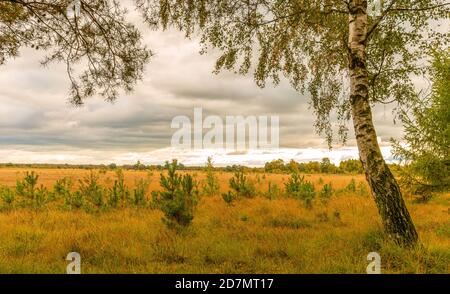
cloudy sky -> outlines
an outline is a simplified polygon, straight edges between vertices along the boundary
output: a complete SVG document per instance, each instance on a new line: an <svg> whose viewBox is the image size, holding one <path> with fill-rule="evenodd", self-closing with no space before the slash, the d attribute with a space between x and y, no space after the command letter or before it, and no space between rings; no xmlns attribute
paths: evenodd
<svg viewBox="0 0 450 294"><path fill-rule="evenodd" d="M313 126L314 118L308 104L309 96L303 96L293 90L284 81L276 88L270 85L264 90L255 85L251 76L240 76L227 72L217 75L211 74L217 54L200 55L197 40L185 40L181 32L157 32L141 27L146 43L156 54L148 65L144 79L131 95L123 95L113 104L104 102L101 98L93 98L87 101L84 107L75 108L67 103L67 94L69 86L63 65L54 64L47 68L42 68L39 63L45 53L23 48L21 56L0 67L0 162L28 163L32 162L69 163L132 163L139 159L146 163L158 163L176 156L188 164L197 164L205 161L207 155L215 155L219 164L245 163L251 165L260 165L264 161L276 158L306 160L329 156L336 162L350 157L357 158L357 151L351 139L346 146L336 144L333 152L328 152L324 138L316 134ZM174 130L170 128L172 119L180 114L192 117L194 107L203 107L203 115L218 115L224 118L228 115L278 115L280 119L280 144L282 148L276 152L252 151L246 154L228 154L221 150L210 150L191 152L176 150L169 146ZM380 142L389 142L390 137L401 138L403 127L394 124L390 108L376 107L373 112ZM390 156L388 143L383 143L383 151L386 157Z"/></svg>

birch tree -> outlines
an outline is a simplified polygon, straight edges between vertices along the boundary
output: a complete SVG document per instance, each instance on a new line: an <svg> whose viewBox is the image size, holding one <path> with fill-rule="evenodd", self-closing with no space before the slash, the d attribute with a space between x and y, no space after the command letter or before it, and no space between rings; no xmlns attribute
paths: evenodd
<svg viewBox="0 0 450 294"><path fill-rule="evenodd" d="M352 120L360 157L369 184L387 234L398 243L409 246L417 243L418 236L396 180L382 157L372 116L372 108L376 103L386 104L393 103L399 109L408 105L417 95L411 77L427 75L427 68L423 66L423 59L428 47L448 47L449 3L443 0L287 0L136 0L137 6L141 10L146 22L153 28L175 28L185 32L186 37L200 36L203 54L211 48L222 52L215 65L215 71L232 70L240 74L253 73L255 82L263 88L268 80L278 85L282 77L287 78L296 90L310 95L312 108L317 116L315 125L319 133L325 135L330 145L334 135L333 129L337 129L337 135L344 143L347 138L347 121ZM443 21L447 28L443 33L435 26ZM333 128L332 113L337 113L337 128Z"/></svg>

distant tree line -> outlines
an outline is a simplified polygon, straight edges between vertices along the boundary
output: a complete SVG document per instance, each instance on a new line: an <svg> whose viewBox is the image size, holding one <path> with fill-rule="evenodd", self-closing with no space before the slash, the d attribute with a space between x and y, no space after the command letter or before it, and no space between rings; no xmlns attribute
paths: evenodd
<svg viewBox="0 0 450 294"><path fill-rule="evenodd" d="M335 174L344 173L355 174L359 174L363 173L363 168L361 163L359 160L351 159L340 162L339 166L337 166L331 162L329 158L323 158L321 162L314 161L303 163L297 162L293 160L287 163L280 159L269 162L265 164L264 171L270 173L290 173L294 172L309 173L320 173Z"/></svg>
<svg viewBox="0 0 450 294"><path fill-rule="evenodd" d="M314 161L303 163L297 162L293 160L287 163L280 159L265 163L264 168L254 167L249 167L238 165L234 165L223 167L213 167L214 171L234 172L238 171L253 172L282 173L290 173L294 172L309 173L319 173L338 174L342 173L351 174L360 174L364 172L360 161L352 159L343 161L337 166L331 162L329 158L323 158L320 162ZM119 165L112 163L108 165L103 164L97 165L87 165L77 164L73 165L65 164L26 164L0 163L0 168L9 167L34 168L53 168L62 169L66 168L77 169L90 169L113 170L120 168L126 170L152 170L161 171L167 169L167 165L146 165L139 161L135 164ZM202 166L186 166L179 162L176 169L181 170L200 170L205 168Z"/></svg>

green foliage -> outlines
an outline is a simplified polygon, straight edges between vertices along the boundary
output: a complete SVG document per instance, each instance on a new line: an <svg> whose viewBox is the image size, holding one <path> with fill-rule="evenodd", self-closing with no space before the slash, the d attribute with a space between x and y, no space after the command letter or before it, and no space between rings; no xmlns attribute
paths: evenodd
<svg viewBox="0 0 450 294"><path fill-rule="evenodd" d="M9 207L14 203L15 199L15 194L13 190L8 187L4 186L0 187L0 197L5 205Z"/></svg>
<svg viewBox="0 0 450 294"><path fill-rule="evenodd" d="M148 167L144 164L142 164L139 160L136 162L137 163L133 165L132 169L137 170L146 170Z"/></svg>
<svg viewBox="0 0 450 294"><path fill-rule="evenodd" d="M55 181L57 182L53 185L53 191L56 197L62 198L66 198L67 195L71 192L73 185L72 179L66 177Z"/></svg>
<svg viewBox="0 0 450 294"><path fill-rule="evenodd" d="M233 190L222 194L222 198L226 203L230 205L236 200L240 198L252 198L256 196L256 189L254 183L250 181L244 173L242 169L235 172L233 177L229 181L229 187Z"/></svg>
<svg viewBox="0 0 450 294"><path fill-rule="evenodd" d="M245 222L249 221L249 219L248 215L244 215L246 214L242 215L238 218L242 221Z"/></svg>
<svg viewBox="0 0 450 294"><path fill-rule="evenodd" d="M228 193L222 193L222 198L228 205L232 205L232 204L236 199L236 195L230 191L226 192Z"/></svg>
<svg viewBox="0 0 450 294"><path fill-rule="evenodd" d="M136 186L133 192L133 205L136 206L145 206L146 202L146 197L150 183L150 179L140 179L136 181Z"/></svg>
<svg viewBox="0 0 450 294"><path fill-rule="evenodd" d="M137 80L141 79L145 66L152 53L143 45L141 36L137 28L131 23L126 20L126 12L119 1L107 1L95 0L93 1L83 1L81 15L75 19L68 18L65 12L70 1L38 1L31 4L26 1L0 1L0 64L4 64L7 60L17 56L21 48L26 47L44 51L46 55L42 62L45 66L53 62L60 62L65 65L71 87L70 92L71 102L78 105L82 104L86 98L98 95L109 101L115 100L120 89L128 92L132 90Z"/></svg>
<svg viewBox="0 0 450 294"><path fill-rule="evenodd" d="M69 178L65 177L65 178L57 180L55 184L54 185L53 190L56 198L61 198L66 199L71 197L71 193L73 186L73 181Z"/></svg>
<svg viewBox="0 0 450 294"><path fill-rule="evenodd" d="M121 202L123 206L124 205L130 201L130 192L128 187L126 186L122 169L117 169L116 172L116 178L112 187L109 189L108 193L109 197L108 201L109 205L113 207L117 207Z"/></svg>
<svg viewBox="0 0 450 294"><path fill-rule="evenodd" d="M286 164L281 159L272 161L265 164L264 171L268 173L290 173L299 172L311 174L326 173L326 174L347 173L362 173L362 166L360 162L355 160L357 163L353 163L353 160L343 161L339 167L332 163L329 158L323 158L321 162L313 161L305 163L299 163L293 160ZM354 164L355 166L358 162L361 169L351 166ZM349 164L346 162L352 162Z"/></svg>
<svg viewBox="0 0 450 294"><path fill-rule="evenodd" d="M229 184L230 188L234 191L236 198L242 197L247 198L252 198L256 196L256 189L254 183L247 178L243 171L239 171L235 172L233 177L229 180Z"/></svg>
<svg viewBox="0 0 450 294"><path fill-rule="evenodd" d="M198 191L196 182L195 182L190 174L181 175L177 173L178 164L177 160L173 160L172 163L166 162L166 167L168 171L168 175L160 174L160 185L164 190L160 192L153 191L153 200L159 208L164 214L163 222L170 228L179 229L188 226L192 221L194 217L194 209L197 203Z"/></svg>
<svg viewBox="0 0 450 294"><path fill-rule="evenodd" d="M257 174L256 177L256 182L259 186L261 183L261 178L259 174Z"/></svg>
<svg viewBox="0 0 450 294"><path fill-rule="evenodd" d="M362 10L367 16L367 35L365 41L365 66L367 67L369 94L372 103L386 103L393 101L401 105L407 105L416 95L412 80L413 74L424 74L424 66L420 61L426 53L424 48L429 48L431 43L446 49L448 45L448 34L439 32L439 28L430 20L448 19L448 6L442 4L445 0L426 0L414 1L406 0L390 1L381 7L380 16L367 11L367 5L375 1L321 1L313 0L291 1L216 1L194 0L137 0L139 8L145 16L145 20L153 29L173 27L186 33L186 37L199 34L203 52L215 50L221 53L216 62L215 71L229 70L241 74L252 73L257 86L265 87L268 80L278 85L282 78L288 79L293 88L301 93L308 93L311 98L311 105L317 117L315 127L319 133L325 135L330 146L333 138L333 122L337 123L339 140L345 141L348 129L346 123L350 118L350 101L341 97L348 94L347 85L342 78L349 75L348 49L349 31L349 17L357 10ZM337 116L337 120L331 119L333 113Z"/></svg>
<svg viewBox="0 0 450 294"><path fill-rule="evenodd" d="M36 189L35 197L34 199L34 203L33 203L36 208L40 208L41 207L49 200L49 196L50 194L47 188L42 185Z"/></svg>
<svg viewBox="0 0 450 294"><path fill-rule="evenodd" d="M122 170L117 170L116 174L117 178L111 188L106 188L99 184L99 176L95 172L91 171L89 175L79 180L77 189L75 190L74 184L71 178L67 177L58 180L54 183L52 192L42 185L38 186L38 180L39 176L33 172L27 172L23 179L18 180L14 190L4 187L0 187L0 199L8 206L14 202L18 203L17 207L27 207L40 208L51 202L59 203L63 209L79 209L83 208L89 211L97 211L98 209L113 208L117 208L119 204L123 207L129 205L141 207L146 207L146 198L150 181L150 176L146 179L140 179L136 180L135 187L132 196L128 188L125 184Z"/></svg>
<svg viewBox="0 0 450 294"><path fill-rule="evenodd" d="M304 176L300 176L298 173L294 172L295 173L292 173L286 184L285 182L285 190L287 194L291 196L295 196L300 190L302 185L304 182Z"/></svg>
<svg viewBox="0 0 450 294"><path fill-rule="evenodd" d="M352 193L356 193L356 188L357 188L355 179L352 178L350 182L344 189L344 190Z"/></svg>
<svg viewBox="0 0 450 294"><path fill-rule="evenodd" d="M85 204L85 199L84 201L83 195L81 191L75 191L75 192L70 194L65 200L65 205L70 209L78 209L82 208Z"/></svg>
<svg viewBox="0 0 450 294"><path fill-rule="evenodd" d="M24 197L30 200L34 200L36 191L36 188L39 176L33 171L31 172L26 172L26 174L23 180L17 180L16 185L16 192L18 196Z"/></svg>
<svg viewBox="0 0 450 294"><path fill-rule="evenodd" d="M323 173L336 173L337 171L337 167L331 162L329 158L323 158L320 164L320 172Z"/></svg>
<svg viewBox="0 0 450 294"><path fill-rule="evenodd" d="M214 168L213 164L212 159L211 157L208 157L207 164L205 169L206 175L206 182L203 188L203 191L205 195L212 196L217 195L219 191L220 187L219 182L217 177L214 173Z"/></svg>
<svg viewBox="0 0 450 294"><path fill-rule="evenodd" d="M84 202L82 192L78 191L73 192L74 183L71 178L65 177L65 178L57 180L53 188L53 193L57 200L61 198L64 200L64 207L70 210L73 209L79 209L83 206Z"/></svg>
<svg viewBox="0 0 450 294"><path fill-rule="evenodd" d="M403 114L403 120L405 127L405 135L404 139L408 146L403 146L398 142L394 142L394 152L397 158L401 160L406 165L400 171L403 186L423 199L427 199L431 192L446 190L450 189L450 84L450 51L444 51L442 52L434 52L433 56L434 58L432 74L433 74L433 83L431 95L424 100L417 100L413 106L412 119L405 111Z"/></svg>
<svg viewBox="0 0 450 294"><path fill-rule="evenodd" d="M274 160L270 162L265 163L265 167L264 168L265 172L272 173L280 173L285 172L285 165L283 160L281 159L277 159L279 160Z"/></svg>
<svg viewBox="0 0 450 294"><path fill-rule="evenodd" d="M341 161L339 165L339 170L344 173L357 174L361 174L364 172L362 164L360 160L348 159L350 160Z"/></svg>
<svg viewBox="0 0 450 294"><path fill-rule="evenodd" d="M17 196L24 198L23 204L27 206L31 206L35 208L39 208L43 206L46 202L46 201L50 200L50 194L47 188L42 185L38 186L38 182L39 176L33 171L31 172L26 172L25 177L21 180L17 180L15 190Z"/></svg>
<svg viewBox="0 0 450 294"><path fill-rule="evenodd" d="M349 194L357 196L366 197L370 196L370 192L365 183L366 182L357 182L353 177L351 180L344 188L334 191L335 195L339 196L343 194L345 195L349 195Z"/></svg>
<svg viewBox="0 0 450 294"><path fill-rule="evenodd" d="M285 185L285 191L287 196L295 198L303 201L307 208L312 208L312 202L315 197L315 190L314 185L310 182L305 180L304 176L301 176L297 173L292 173L288 181Z"/></svg>
<svg viewBox="0 0 450 294"><path fill-rule="evenodd" d="M357 194L360 196L361 196L365 197L370 196L370 192L368 190L366 186L363 182L359 182L356 189L357 190Z"/></svg>
<svg viewBox="0 0 450 294"><path fill-rule="evenodd" d="M280 196L281 192L279 187L277 186L279 185L274 184L271 182L269 182L268 186L268 190L264 193L264 197L265 197L268 199L272 200L276 199Z"/></svg>
<svg viewBox="0 0 450 294"><path fill-rule="evenodd" d="M97 208L101 208L104 204L104 189L99 185L98 181L98 177L92 170L89 175L80 180L79 181L79 191L82 198L86 199Z"/></svg>
<svg viewBox="0 0 450 294"><path fill-rule="evenodd" d="M115 180L114 184L108 191L108 205L109 205L114 208L118 207L119 199L120 199L120 195L118 185L119 187L117 180Z"/></svg>
<svg viewBox="0 0 450 294"><path fill-rule="evenodd" d="M332 184L325 184L319 194L319 199L320 197L321 202L326 203L327 203L332 196L333 194L333 189L331 185Z"/></svg>

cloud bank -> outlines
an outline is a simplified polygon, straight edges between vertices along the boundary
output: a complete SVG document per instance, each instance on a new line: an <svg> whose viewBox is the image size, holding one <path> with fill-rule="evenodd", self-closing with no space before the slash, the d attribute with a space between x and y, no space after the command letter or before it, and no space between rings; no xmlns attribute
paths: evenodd
<svg viewBox="0 0 450 294"><path fill-rule="evenodd" d="M280 117L280 143L282 147L278 154L272 154L274 159L297 155L298 152L308 152L307 150L316 150L313 157L315 158L324 152L326 146L324 138L316 134L313 126L315 118L310 108L308 95L302 95L294 91L287 82L283 81L278 87L268 86L262 90L255 85L252 76L241 76L226 71L218 75L211 74L218 52L200 56L198 40L185 40L183 34L177 31L157 32L140 25L146 43L156 55L147 66L146 75L131 95L123 95L113 104L94 98L89 100L84 107L75 108L67 103L69 85L63 65L54 64L46 68L41 67L39 62L46 53L26 48L21 51L20 57L10 61L0 68L0 162L64 162L64 163L80 163L89 161L93 163L119 162L128 163L140 157L152 161L154 156L164 160L177 156L184 156L186 162L197 162L198 157L203 162L209 151L205 151L203 155L190 153L184 155L170 152L170 141L174 131L169 127L174 116L184 115L192 117L194 107L202 107L205 115L218 115L224 118L227 115L278 115ZM383 141L388 141L391 137L400 138L402 134L402 127L393 123L391 108L377 107L373 110L378 135ZM219 155L216 161L224 162L228 160L231 165L234 161L248 163L250 166L270 157L266 153L253 153L236 157ZM348 147L340 149L337 144L336 157L350 151L353 157L357 155L353 139L348 142ZM139 21L134 13L131 18ZM349 138L352 139L354 134L350 131ZM347 150L341 154L337 150Z"/></svg>

